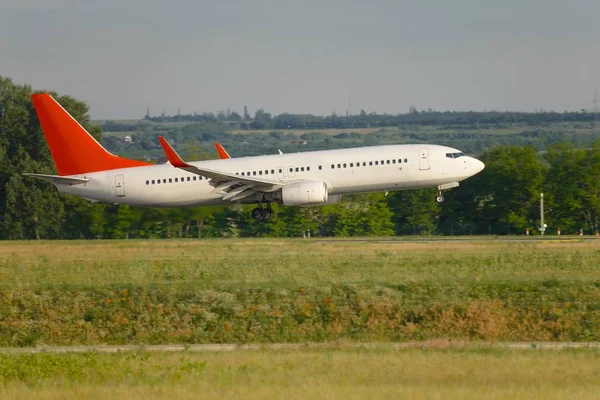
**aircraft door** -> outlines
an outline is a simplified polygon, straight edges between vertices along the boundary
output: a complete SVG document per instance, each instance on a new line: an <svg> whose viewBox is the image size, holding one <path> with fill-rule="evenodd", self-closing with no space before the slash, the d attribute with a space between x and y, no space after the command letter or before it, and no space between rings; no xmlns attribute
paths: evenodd
<svg viewBox="0 0 600 400"><path fill-rule="evenodd" d="M283 179L284 177L284 168L283 166L279 166L278 168L277 166L277 178L279 179Z"/></svg>
<svg viewBox="0 0 600 400"><path fill-rule="evenodd" d="M123 174L119 174L115 176L115 186L116 196L119 197L124 197L125 195L124 176Z"/></svg>
<svg viewBox="0 0 600 400"><path fill-rule="evenodd" d="M428 148L420 148L419 151L419 169L422 170L428 170L430 169L429 150Z"/></svg>

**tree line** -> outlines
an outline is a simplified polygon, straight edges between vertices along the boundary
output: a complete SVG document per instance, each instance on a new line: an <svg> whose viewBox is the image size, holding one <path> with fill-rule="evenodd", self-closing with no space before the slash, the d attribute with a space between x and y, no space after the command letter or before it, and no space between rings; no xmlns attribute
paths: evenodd
<svg viewBox="0 0 600 400"><path fill-rule="evenodd" d="M446 202L440 205L435 202L435 190L417 190L394 192L386 196L381 193L346 196L340 204L309 208L276 206L277 217L272 223L258 224L251 220L248 206L201 207L182 209L156 209L93 203L65 194L59 194L50 183L23 177L22 172L55 173L54 166L29 97L33 90L29 85L15 85L10 79L0 77L0 239L151 238L247 237L254 236L342 236L452 234L519 234L528 229L535 235L539 226L539 194L544 191L546 202L546 221L551 231L560 226L563 233L575 233L582 229L591 234L598 230L600 207L600 140L589 146L579 146L567 141L550 144L543 153L532 146L495 146L485 149L479 157L486 165L486 170L445 194ZM90 124L87 105L69 96L58 96L57 100L97 139L101 139L100 128Z"/></svg>
<svg viewBox="0 0 600 400"><path fill-rule="evenodd" d="M248 115L246 106L244 118L235 112L220 112L216 114L210 112L186 114L152 116L148 114L143 118L148 121L159 122L197 122L212 123L221 122L237 124L242 129L254 130L275 129L330 129L384 127L410 125L439 125L462 126L466 129L476 129L482 125L495 125L518 124L531 126L565 122L593 122L596 118L595 114L586 110L557 112L553 111L542 111L529 113L523 112L499 111L437 111L433 110L419 111L412 106L410 113L384 114L362 110L357 114L349 115L340 115L334 112L327 116L321 116L309 114L303 114L283 113L275 116L261 108L256 111L253 118Z"/></svg>

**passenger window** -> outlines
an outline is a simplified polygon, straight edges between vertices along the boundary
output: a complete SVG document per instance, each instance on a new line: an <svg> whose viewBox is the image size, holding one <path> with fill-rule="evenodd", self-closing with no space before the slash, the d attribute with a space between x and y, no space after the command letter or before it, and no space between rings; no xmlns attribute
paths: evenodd
<svg viewBox="0 0 600 400"><path fill-rule="evenodd" d="M193 178L193 181L196 181L197 177L195 175Z"/></svg>
<svg viewBox="0 0 600 400"><path fill-rule="evenodd" d="M322 170L322 166L319 166L318 169L321 170Z"/></svg>
<svg viewBox="0 0 600 400"><path fill-rule="evenodd" d="M304 172L305 168L303 167L301 167L301 171Z"/></svg>
<svg viewBox="0 0 600 400"><path fill-rule="evenodd" d="M160 184L161 182L160 178L158 181L157 179L157 184Z"/></svg>
<svg viewBox="0 0 600 400"><path fill-rule="evenodd" d="M310 167L306 167L306 171L310 171Z"/></svg>
<svg viewBox="0 0 600 400"><path fill-rule="evenodd" d="M293 172L293 168L289 168L289 172Z"/></svg>
<svg viewBox="0 0 600 400"><path fill-rule="evenodd" d="M188 183L191 179L191 177L188 176L187 179Z"/></svg>
<svg viewBox="0 0 600 400"><path fill-rule="evenodd" d="M362 162L364 163L361 165L366 166L366 162Z"/></svg>
<svg viewBox="0 0 600 400"><path fill-rule="evenodd" d="M254 176L256 176L256 171L253 171L252 174Z"/></svg>
<svg viewBox="0 0 600 400"><path fill-rule="evenodd" d="M407 163L407 158L405 158L404 161L404 163Z"/></svg>
<svg viewBox="0 0 600 400"><path fill-rule="evenodd" d="M259 171L259 175L262 175L262 171Z"/></svg>
<svg viewBox="0 0 600 400"><path fill-rule="evenodd" d="M337 164L337 168L341 168L341 164Z"/></svg>
<svg viewBox="0 0 600 400"><path fill-rule="evenodd" d="M152 180L152 184L154 185L155 184L155 180Z"/></svg>
<svg viewBox="0 0 600 400"><path fill-rule="evenodd" d="M245 172L242 172L241 175L244 176L245 176Z"/></svg>
<svg viewBox="0 0 600 400"><path fill-rule="evenodd" d="M278 169L278 171L281 175L282 171L283 173L282 169Z"/></svg>
<svg viewBox="0 0 600 400"><path fill-rule="evenodd" d="M163 179L163 183L167 183L167 180L165 179Z"/></svg>
<svg viewBox="0 0 600 400"><path fill-rule="evenodd" d="M271 170L271 174L275 174L275 170Z"/></svg>
<svg viewBox="0 0 600 400"><path fill-rule="evenodd" d="M371 160L369 163L369 166L372 166L373 164L373 163Z"/></svg>
<svg viewBox="0 0 600 400"><path fill-rule="evenodd" d="M393 164L396 164L396 160L394 158L392 161Z"/></svg>
<svg viewBox="0 0 600 400"><path fill-rule="evenodd" d="M146 180L146 185L149 185L149 180Z"/></svg>
<svg viewBox="0 0 600 400"><path fill-rule="evenodd" d="M390 164L390 160L386 160L388 161L385 163Z"/></svg>
<svg viewBox="0 0 600 400"><path fill-rule="evenodd" d="M335 165L332 164L331 167L331 169L335 169Z"/></svg>
<svg viewBox="0 0 600 400"><path fill-rule="evenodd" d="M297 166L295 169L295 172L299 172L299 168Z"/></svg>
<svg viewBox="0 0 600 400"><path fill-rule="evenodd" d="M347 166L346 162L345 164L344 162L343 167L346 168Z"/></svg>
<svg viewBox="0 0 600 400"><path fill-rule="evenodd" d="M178 178L176 178L173 180L177 183L178 182Z"/></svg>
<svg viewBox="0 0 600 400"><path fill-rule="evenodd" d="M378 165L378 161L375 161L375 165Z"/></svg>

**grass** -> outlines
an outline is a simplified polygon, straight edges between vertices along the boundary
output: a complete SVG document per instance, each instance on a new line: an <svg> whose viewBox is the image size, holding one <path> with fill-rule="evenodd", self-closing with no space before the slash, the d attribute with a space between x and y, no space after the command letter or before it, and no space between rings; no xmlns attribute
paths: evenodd
<svg viewBox="0 0 600 400"><path fill-rule="evenodd" d="M552 240L524 242L475 241L459 242L452 241L427 243L411 242L396 242L324 241L287 239L257 239L237 240L171 241L167 240L117 241L0 242L0 288L34 288L54 286L71 286L187 284L197 287L224 288L238 287L295 288L302 286L311 287L335 284L380 284L388 286L413 282L434 281L440 283L505 281L600 281L600 241L562 242Z"/></svg>
<svg viewBox="0 0 600 400"><path fill-rule="evenodd" d="M600 241L495 241L381 242L259 239L233 240L0 242L0 346L28 346L90 344L257 343L349 340L354 341L397 341L438 339L540 341L600 341Z"/></svg>
<svg viewBox="0 0 600 400"><path fill-rule="evenodd" d="M14 398L67 399L92 398L197 398L200 393L203 398L286 398L293 399L316 398L426 398L453 399L503 398L521 399L596 398L599 391L600 352L592 350L570 350L545 352L466 348L462 349L404 350L378 349L344 350L243 351L200 354L196 353L183 353L65 354L0 355L0 396Z"/></svg>

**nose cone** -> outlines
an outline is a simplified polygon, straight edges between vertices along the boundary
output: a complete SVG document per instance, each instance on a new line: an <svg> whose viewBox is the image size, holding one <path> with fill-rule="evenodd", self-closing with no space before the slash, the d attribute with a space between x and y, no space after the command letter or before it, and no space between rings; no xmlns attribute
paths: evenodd
<svg viewBox="0 0 600 400"><path fill-rule="evenodd" d="M472 170L473 174L476 174L480 172L485 168L485 164L479 160L474 158L472 160Z"/></svg>

